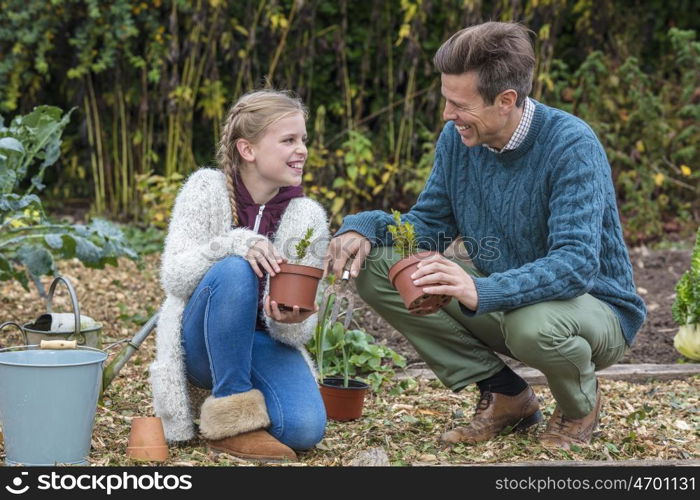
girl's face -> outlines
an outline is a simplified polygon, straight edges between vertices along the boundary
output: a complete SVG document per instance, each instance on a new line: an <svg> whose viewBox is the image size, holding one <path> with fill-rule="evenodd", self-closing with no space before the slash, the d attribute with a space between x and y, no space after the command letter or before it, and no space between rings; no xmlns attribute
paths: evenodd
<svg viewBox="0 0 700 500"><path fill-rule="evenodd" d="M278 120L269 126L260 139L255 143L250 144L254 164L248 167L258 187L271 191L287 186L299 186L302 180L303 169L308 153L306 145L307 136L304 116L299 112Z"/></svg>

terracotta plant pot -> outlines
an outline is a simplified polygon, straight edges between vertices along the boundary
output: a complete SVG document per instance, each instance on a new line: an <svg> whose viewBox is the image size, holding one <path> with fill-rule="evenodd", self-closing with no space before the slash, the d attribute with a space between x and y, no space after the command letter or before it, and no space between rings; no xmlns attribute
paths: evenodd
<svg viewBox="0 0 700 500"><path fill-rule="evenodd" d="M137 417L132 420L131 430L126 452L127 456L134 460L156 462L165 462L168 458L168 447L165 438L162 423L160 417Z"/></svg>
<svg viewBox="0 0 700 500"><path fill-rule="evenodd" d="M410 255L400 260L393 265L389 270L388 277L393 286L397 289L403 300L406 307L411 314L422 316L434 313L449 303L452 297L448 295L436 295L423 293L422 288L414 285L411 276L416 270L419 262L436 253L431 251L425 251Z"/></svg>
<svg viewBox="0 0 700 500"><path fill-rule="evenodd" d="M341 377L333 377L331 378L325 378L319 388L324 402L328 419L339 421L347 421L359 418L362 414L365 396L369 386L365 383L356 380L350 379L348 383L348 387L343 387L344 379Z"/></svg>
<svg viewBox="0 0 700 500"><path fill-rule="evenodd" d="M281 272L270 278L270 298L276 302L279 306L283 306L291 309L295 305L299 306L300 310L305 311L310 311L314 310L316 298L316 294L319 282L323 275L323 270L314 267L290 264L280 264Z"/></svg>

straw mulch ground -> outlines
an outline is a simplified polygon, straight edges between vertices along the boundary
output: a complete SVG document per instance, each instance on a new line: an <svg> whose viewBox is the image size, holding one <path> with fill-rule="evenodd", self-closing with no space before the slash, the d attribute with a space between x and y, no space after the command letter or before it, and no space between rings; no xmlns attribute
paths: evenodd
<svg viewBox="0 0 700 500"><path fill-rule="evenodd" d="M700 378L678 381L660 381L641 384L603 380L602 385L606 399L599 429L590 448L567 452L548 452L537 445L537 435L543 431L543 424L526 434L506 435L476 446L458 445L448 449L440 448L438 436L453 425L466 424L471 417L477 396L473 389L455 395L435 381L419 380L407 388L394 383L368 398L362 419L349 423L329 422L324 440L314 450L300 454L300 465L347 465L363 450L382 447L393 465L487 463L568 460L628 460L632 459L683 460L700 458ZM109 267L102 270L87 269L76 261L59 264L60 272L70 277L77 289L83 314L90 315L104 323L107 342L130 338L149 313L156 310L162 298L158 283L158 255L149 255L139 264L121 259L119 268ZM125 455L131 417L153 415L147 369L154 353L154 340L152 335L131 359L107 390L102 403L98 408L90 462L95 465L134 465ZM15 283L1 283L0 288L0 320L28 321L46 310L34 287L29 294ZM169 465L230 465L243 464L239 460L223 455L211 457L201 439L178 446L171 446ZM546 418L553 410L554 402L546 387L536 387ZM3 346L20 344L20 339L6 330L2 335ZM68 310L67 294L62 291L55 301L57 310ZM42 280L48 285L50 278Z"/></svg>

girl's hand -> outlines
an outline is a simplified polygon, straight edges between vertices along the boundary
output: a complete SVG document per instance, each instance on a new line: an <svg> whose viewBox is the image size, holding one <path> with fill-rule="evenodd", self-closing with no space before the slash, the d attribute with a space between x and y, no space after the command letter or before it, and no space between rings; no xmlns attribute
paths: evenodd
<svg viewBox="0 0 700 500"><path fill-rule="evenodd" d="M254 272L260 278L264 277L261 267L271 275L269 276L275 276L280 270L279 264L286 262L286 261L274 246L268 239L264 239L257 242L251 247L245 257L250 264Z"/></svg>
<svg viewBox="0 0 700 500"><path fill-rule="evenodd" d="M269 295L265 297L264 306L265 314L280 323L299 323L305 320L313 314L318 312L319 308L318 304L314 304L314 311L301 311L297 305L293 306L292 310L287 309L283 310L280 309L276 301L271 301Z"/></svg>

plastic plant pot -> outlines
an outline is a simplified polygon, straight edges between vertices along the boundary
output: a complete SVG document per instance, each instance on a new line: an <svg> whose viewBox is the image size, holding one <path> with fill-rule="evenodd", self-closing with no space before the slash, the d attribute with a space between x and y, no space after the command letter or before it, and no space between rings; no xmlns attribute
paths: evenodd
<svg viewBox="0 0 700 500"><path fill-rule="evenodd" d="M421 316L434 313L449 303L452 297L448 295L441 295L427 294L422 291L422 287L414 286L411 276L417 269L418 263L437 253L430 251L425 251L410 255L396 262L389 270L388 277L393 286L397 289L404 302L405 306L411 314Z"/></svg>

